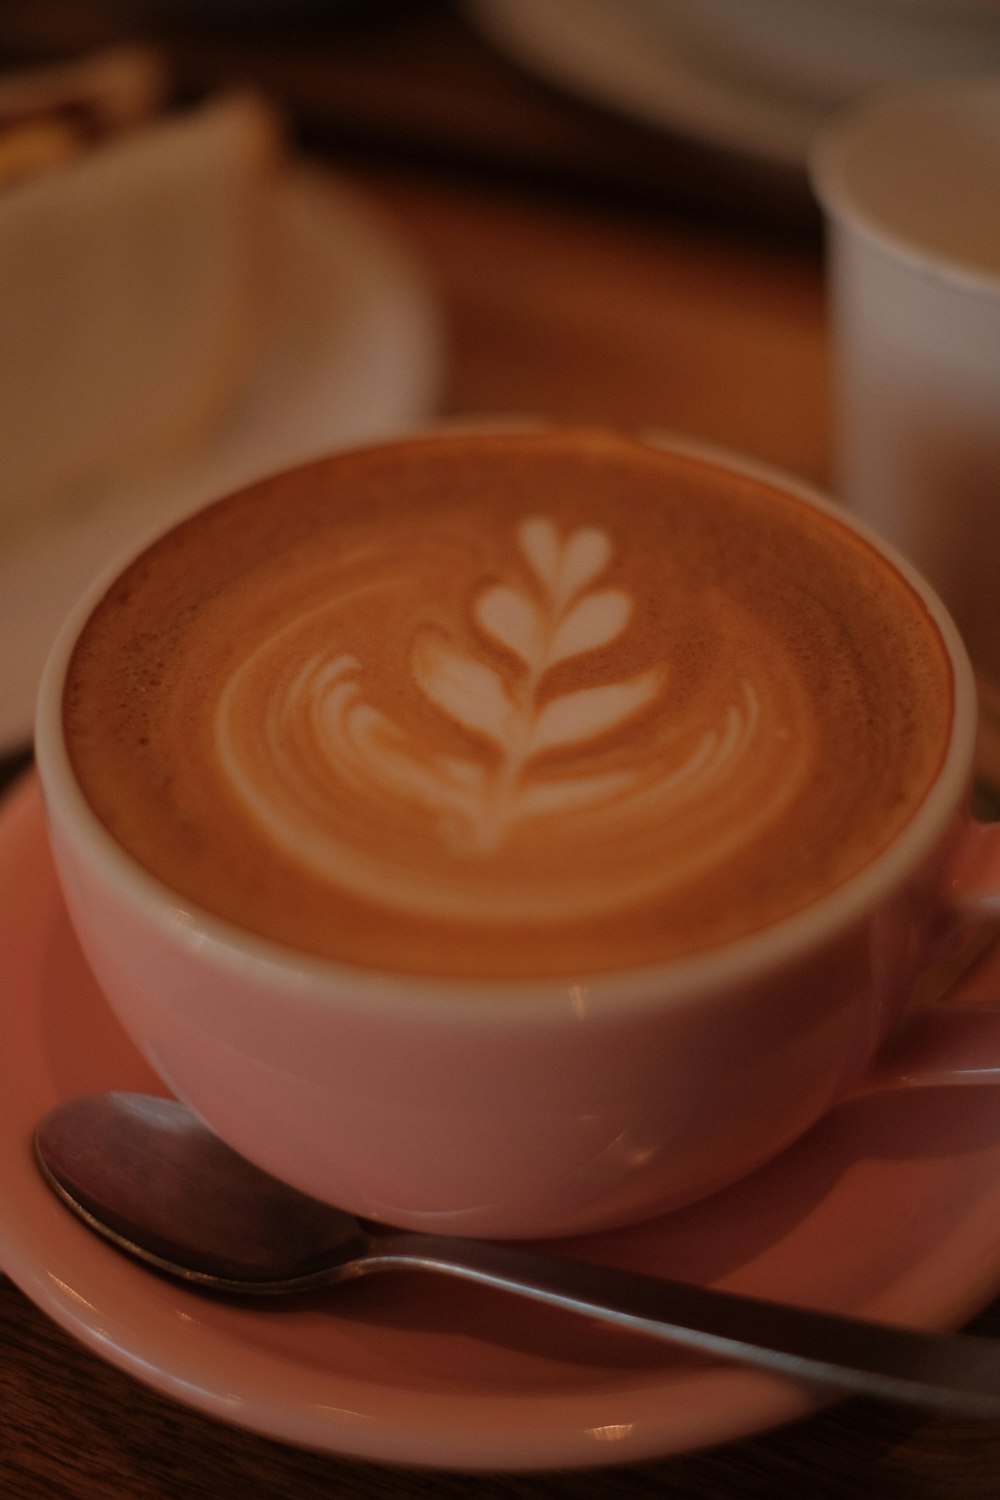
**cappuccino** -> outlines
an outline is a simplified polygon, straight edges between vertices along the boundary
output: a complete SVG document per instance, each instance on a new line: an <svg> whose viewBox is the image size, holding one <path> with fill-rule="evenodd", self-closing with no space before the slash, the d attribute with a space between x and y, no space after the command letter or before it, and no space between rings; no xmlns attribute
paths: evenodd
<svg viewBox="0 0 1000 1500"><path fill-rule="evenodd" d="M598 432L434 436L334 457L260 483L186 520L140 555L109 590L79 637L66 682L64 708L67 748L84 795L116 841L186 902L264 938L337 961L413 974L495 978L599 973L692 955L749 936L813 904L865 868L909 822L938 775L949 739L953 696L949 656L922 600L877 552L839 520L767 483L699 459Z"/></svg>

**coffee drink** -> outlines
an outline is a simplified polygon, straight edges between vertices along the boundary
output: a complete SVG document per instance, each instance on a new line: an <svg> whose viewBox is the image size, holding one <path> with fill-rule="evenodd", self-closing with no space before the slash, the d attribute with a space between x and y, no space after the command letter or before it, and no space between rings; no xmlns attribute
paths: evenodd
<svg viewBox="0 0 1000 1500"><path fill-rule="evenodd" d="M583 975L697 954L752 934L815 903L868 865L909 822L940 770L950 731L953 680L945 647L921 599L877 552L841 522L765 481L607 433L443 434L329 458L220 501L155 542L110 588L77 641L63 702L69 753L87 799L117 841L187 902L270 940L341 961L406 973L476 977Z"/></svg>

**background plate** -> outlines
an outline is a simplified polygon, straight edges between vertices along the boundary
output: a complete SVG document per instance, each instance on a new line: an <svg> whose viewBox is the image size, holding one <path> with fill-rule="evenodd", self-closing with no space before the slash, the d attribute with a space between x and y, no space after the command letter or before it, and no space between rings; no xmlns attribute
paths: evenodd
<svg viewBox="0 0 1000 1500"><path fill-rule="evenodd" d="M211 1298L166 1281L119 1256L63 1209L39 1179L30 1152L31 1132L40 1114L62 1100L91 1089L160 1087L113 1019L79 953L55 885L34 777L28 777L0 808L0 951L3 963L0 1152L0 1265L44 1311L96 1353L177 1402L293 1444L364 1459L470 1470L563 1468L636 1461L737 1438L806 1413L822 1403L822 1394L775 1377L710 1362L493 1292L416 1274L374 1277L322 1294L265 1304ZM990 1300L1000 1284L1000 1089L989 1087L905 1090L844 1105L776 1162L701 1205L632 1228L555 1247L583 1258L931 1328L955 1327ZM994 955L965 984L969 1001L999 993Z"/></svg>
<svg viewBox="0 0 1000 1500"><path fill-rule="evenodd" d="M286 256L283 311L275 337L248 390L210 445L180 469L142 480L71 515L48 519L0 554L0 749L10 749L30 739L38 676L56 630L91 577L187 511L254 478L332 450L422 425L435 411L443 367L443 346L436 303L423 271L404 244L364 198L330 173L300 170L290 177L285 192Z"/></svg>

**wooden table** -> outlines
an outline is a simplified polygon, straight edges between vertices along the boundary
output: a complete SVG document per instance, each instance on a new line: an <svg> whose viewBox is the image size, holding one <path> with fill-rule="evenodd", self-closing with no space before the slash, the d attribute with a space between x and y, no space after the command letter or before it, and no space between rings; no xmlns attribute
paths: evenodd
<svg viewBox="0 0 1000 1500"><path fill-rule="evenodd" d="M820 252L813 225L781 184L750 180L732 163L557 97L493 57L444 6L385 9L372 26L352 26L281 42L170 34L170 42L191 80L254 76L289 101L305 144L373 195L422 254L440 295L451 353L442 410L450 414L531 413L572 421L679 430L745 451L822 484L829 478L829 411ZM7 1500L211 1500L224 1496L293 1500L324 1496L380 1500L528 1500L598 1500L617 1495L716 1500L985 1500L1000 1495L1000 1428L852 1400L786 1429L721 1449L638 1467L569 1474L469 1476L384 1469L291 1450L169 1404L74 1344L10 1284L0 1281L0 1494ZM122 4L35 4L9 5L0 32L9 59L117 37L136 15ZM976 1327L1000 1337L1000 1303L985 1312Z"/></svg>

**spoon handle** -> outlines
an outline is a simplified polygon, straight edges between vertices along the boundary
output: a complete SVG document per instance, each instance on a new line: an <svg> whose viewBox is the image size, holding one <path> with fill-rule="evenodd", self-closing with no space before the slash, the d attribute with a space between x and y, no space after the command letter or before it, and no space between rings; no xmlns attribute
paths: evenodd
<svg viewBox="0 0 1000 1500"><path fill-rule="evenodd" d="M439 1236L397 1233L374 1237L364 1270L416 1269L453 1275L585 1315L712 1356L761 1367L779 1374L855 1393L980 1416L1000 1417L1000 1342L972 1336L930 1334L605 1267L572 1261L511 1246Z"/></svg>

